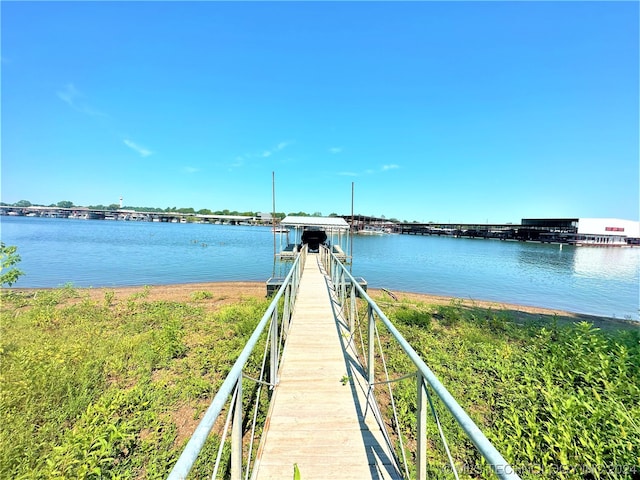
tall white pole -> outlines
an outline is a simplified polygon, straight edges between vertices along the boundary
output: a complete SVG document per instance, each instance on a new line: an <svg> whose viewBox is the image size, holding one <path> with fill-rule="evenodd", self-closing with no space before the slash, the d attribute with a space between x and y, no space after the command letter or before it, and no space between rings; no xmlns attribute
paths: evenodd
<svg viewBox="0 0 640 480"><path fill-rule="evenodd" d="M352 186L351 211L351 215L350 236L350 257L351 259L350 264L354 263L353 262L353 236L354 214L354 182L352 182Z"/></svg>
<svg viewBox="0 0 640 480"><path fill-rule="evenodd" d="M275 276L275 268L277 251L276 244L276 231L275 224L276 226L275 219L276 210L275 197L275 173L276 172L272 171L272 219L273 241L274 256L273 271L273 276Z"/></svg>

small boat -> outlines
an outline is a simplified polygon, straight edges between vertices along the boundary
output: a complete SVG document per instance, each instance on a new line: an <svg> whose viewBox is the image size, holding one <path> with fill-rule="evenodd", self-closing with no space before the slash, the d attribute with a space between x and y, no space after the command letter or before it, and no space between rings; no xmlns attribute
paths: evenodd
<svg viewBox="0 0 640 480"><path fill-rule="evenodd" d="M324 229L320 227L316 226L310 226L303 229L301 240L302 244L308 244L308 252L315 253L319 252L320 245L326 245L327 235Z"/></svg>
<svg viewBox="0 0 640 480"><path fill-rule="evenodd" d="M359 235L385 235L387 232L381 227L379 227L371 225L367 225L362 229L358 230L356 233Z"/></svg>

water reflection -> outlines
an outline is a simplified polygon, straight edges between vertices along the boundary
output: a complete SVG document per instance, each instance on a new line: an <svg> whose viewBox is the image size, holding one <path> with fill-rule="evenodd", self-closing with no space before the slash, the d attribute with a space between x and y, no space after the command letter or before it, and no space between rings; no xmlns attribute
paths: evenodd
<svg viewBox="0 0 640 480"><path fill-rule="evenodd" d="M605 279L617 279L625 281L638 281L640 262L640 248L617 248L581 247L550 245L532 244L523 244L518 253L518 260L522 268L529 270L546 270L561 274L568 274L593 278Z"/></svg>
<svg viewBox="0 0 640 480"><path fill-rule="evenodd" d="M574 272L578 275L594 278L619 279L629 281L635 281L638 286L640 274L640 249L636 248L608 248L586 247L576 247L573 263Z"/></svg>
<svg viewBox="0 0 640 480"><path fill-rule="evenodd" d="M574 258L576 253L576 247L564 246L561 248L557 245L553 245L526 243L520 243L521 247L518 253L518 260L522 268L529 269L535 269L552 270L559 273L567 273L571 271L573 267Z"/></svg>

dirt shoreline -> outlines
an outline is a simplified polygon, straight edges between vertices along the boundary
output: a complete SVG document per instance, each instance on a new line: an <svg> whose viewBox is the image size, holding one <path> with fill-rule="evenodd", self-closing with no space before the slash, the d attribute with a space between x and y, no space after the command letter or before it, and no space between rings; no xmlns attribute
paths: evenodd
<svg viewBox="0 0 640 480"><path fill-rule="evenodd" d="M182 302L193 302L195 292L207 292L211 296L199 302L213 308L226 304L233 303L248 297L264 298L266 294L266 286L264 282L239 282L217 282L140 286L127 286L74 288L83 295L95 300L104 298L106 292L113 292L114 300L122 300L136 294L143 294L147 300L162 300ZM369 288L368 292L371 297L382 303L400 301L404 299L437 305L448 305L454 300L464 307L490 308L497 311L507 311L514 314L518 320L530 320L556 317L564 321L588 321L597 327L614 328L618 327L625 328L640 328L640 322L616 318L583 314L541 307L536 307L491 301L467 299L412 292L392 292L393 298L386 290ZM39 290L50 290L41 288L14 288L7 289L19 292L35 292Z"/></svg>

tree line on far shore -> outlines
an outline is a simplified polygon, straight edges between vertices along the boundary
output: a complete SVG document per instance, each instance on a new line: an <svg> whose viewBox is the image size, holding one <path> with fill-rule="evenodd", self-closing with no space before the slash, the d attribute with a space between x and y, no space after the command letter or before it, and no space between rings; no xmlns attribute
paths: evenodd
<svg viewBox="0 0 640 480"><path fill-rule="evenodd" d="M65 200L49 205L33 204L27 200L21 200L12 204L0 202L0 206L19 207L25 208L28 207L46 207L69 208L87 208L91 210L118 211L116 210L131 210L139 212L166 212L199 215L221 215L244 216L258 216L260 212L254 211L239 212L239 211L226 209L220 210L201 209L196 211L193 207L186 208L168 207L164 209L155 207L120 206L119 204L101 205L103 204L83 206L76 205L71 201ZM297 216L322 216L322 212L315 212L311 214L304 212L289 212L288 214L283 212L275 212L275 218L282 219L288 215ZM334 217L339 216L336 212L328 215Z"/></svg>

